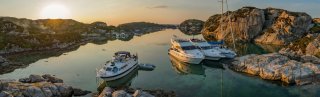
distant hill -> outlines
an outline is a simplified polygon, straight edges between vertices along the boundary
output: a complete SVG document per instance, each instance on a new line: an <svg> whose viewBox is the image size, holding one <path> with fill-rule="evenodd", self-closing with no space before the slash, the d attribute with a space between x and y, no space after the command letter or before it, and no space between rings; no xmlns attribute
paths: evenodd
<svg viewBox="0 0 320 97"><path fill-rule="evenodd" d="M120 30L122 30L126 32L141 33L145 33L159 31L163 29L172 28L173 28L173 29L177 27L175 25L161 24L152 23L146 22L133 22L131 23L127 23L118 25L117 29Z"/></svg>
<svg viewBox="0 0 320 97"><path fill-rule="evenodd" d="M117 27L113 26L108 26L107 23L102 22L98 21L90 24L83 23L70 19L44 19L34 20L22 18L6 17L0 17L0 54L9 53L29 51L38 50L47 50L55 48L65 48L76 44L85 40L95 39L96 38L100 40L110 38L111 32L120 33L125 33L131 37L126 37L122 40L129 40L136 34L141 35L147 33L158 31L169 28L175 28L175 25L165 25L153 23L143 22L137 22L122 24Z"/></svg>

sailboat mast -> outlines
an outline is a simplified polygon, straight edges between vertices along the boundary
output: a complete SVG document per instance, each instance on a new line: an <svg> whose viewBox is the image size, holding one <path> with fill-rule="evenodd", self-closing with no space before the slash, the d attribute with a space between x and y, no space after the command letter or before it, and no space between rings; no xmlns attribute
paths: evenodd
<svg viewBox="0 0 320 97"><path fill-rule="evenodd" d="M231 22L230 26L231 30L230 28L231 35L232 33L233 45L233 49L236 50L235 47L235 41L233 29L233 24L231 20L231 16L229 16L229 19L228 17L230 24ZM226 0L226 3L227 11L229 11L228 4L228 0ZM229 14L228 13L228 15L229 15Z"/></svg>
<svg viewBox="0 0 320 97"><path fill-rule="evenodd" d="M222 26L223 20L222 22L223 16L223 12L224 10L223 9L224 5L223 7L224 3L223 4L224 0L221 0L221 6L222 4L221 13L220 24L220 28L221 34L223 31Z"/></svg>
<svg viewBox="0 0 320 97"><path fill-rule="evenodd" d="M223 21L221 20L223 20L224 6L224 0L221 0L221 6L222 4L221 8L222 6L221 11L221 15L220 22L220 26L221 34L223 32L222 25ZM223 97L223 71L221 68L221 97Z"/></svg>

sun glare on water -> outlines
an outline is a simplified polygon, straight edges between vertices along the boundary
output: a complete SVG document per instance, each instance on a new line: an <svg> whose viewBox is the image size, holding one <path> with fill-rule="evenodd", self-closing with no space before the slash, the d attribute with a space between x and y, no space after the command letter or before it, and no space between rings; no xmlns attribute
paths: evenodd
<svg viewBox="0 0 320 97"><path fill-rule="evenodd" d="M70 13L68 9L68 8L63 5L59 4L52 4L50 5L49 5L43 8L41 12L41 18L48 19L61 19L70 18Z"/></svg>

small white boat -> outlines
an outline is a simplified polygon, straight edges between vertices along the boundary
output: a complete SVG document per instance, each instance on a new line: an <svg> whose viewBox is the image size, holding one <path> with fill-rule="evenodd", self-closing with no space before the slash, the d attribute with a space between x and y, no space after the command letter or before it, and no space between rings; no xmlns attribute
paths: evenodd
<svg viewBox="0 0 320 97"><path fill-rule="evenodd" d="M139 64L139 69L144 70L153 70L157 67L155 65L149 64Z"/></svg>
<svg viewBox="0 0 320 97"><path fill-rule="evenodd" d="M107 61L107 63L99 70L97 70L97 77L103 78L104 80L109 81L118 79L123 77L132 71L136 68L138 67L138 56L136 55L131 55L130 52L124 51L118 51L120 52L116 52L111 61Z"/></svg>
<svg viewBox="0 0 320 97"><path fill-rule="evenodd" d="M176 37L174 38L172 38L171 41L172 46L171 47L169 50L169 54L175 57L183 62L194 64L199 64L205 57L200 50L189 41L184 39L180 39Z"/></svg>
<svg viewBox="0 0 320 97"><path fill-rule="evenodd" d="M205 57L205 59L212 60L220 60L221 58L225 58L226 56L222 54L223 53L219 50L218 50L208 43L207 41L200 39L192 38L194 39L190 39L189 41L199 48L204 55Z"/></svg>
<svg viewBox="0 0 320 97"><path fill-rule="evenodd" d="M226 55L226 58L235 58L237 55L235 52L230 49L228 49L228 48L221 45L212 45L215 49L221 52L221 55L222 53L225 57Z"/></svg>

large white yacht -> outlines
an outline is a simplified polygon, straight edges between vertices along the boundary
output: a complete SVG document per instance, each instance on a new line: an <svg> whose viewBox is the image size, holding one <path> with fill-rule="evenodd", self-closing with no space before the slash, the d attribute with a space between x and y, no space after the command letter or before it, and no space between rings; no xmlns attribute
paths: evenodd
<svg viewBox="0 0 320 97"><path fill-rule="evenodd" d="M129 73L134 70L134 69L138 67L138 56L136 55L131 55L130 52L124 51L120 51L116 52L111 61L107 61L105 65L99 70L97 70L97 77L98 77L102 78L107 81L115 80L121 78Z"/></svg>
<svg viewBox="0 0 320 97"><path fill-rule="evenodd" d="M204 55L205 57L205 59L212 60L220 60L221 58L225 58L226 56L222 54L223 53L219 50L218 50L211 45L206 41L202 39L193 38L189 40L194 45L198 47Z"/></svg>
<svg viewBox="0 0 320 97"><path fill-rule="evenodd" d="M231 50L226 47L224 47L220 45L213 45L213 46L215 49L220 51L222 55L223 54L225 56L227 57L225 58L234 58L238 55L233 51Z"/></svg>
<svg viewBox="0 0 320 97"><path fill-rule="evenodd" d="M199 47L194 46L190 41L184 39L180 39L176 37L175 37L171 39L171 43L172 45L170 49L169 50L169 54L175 57L183 62L194 64L198 64L205 58L204 56L198 48Z"/></svg>

